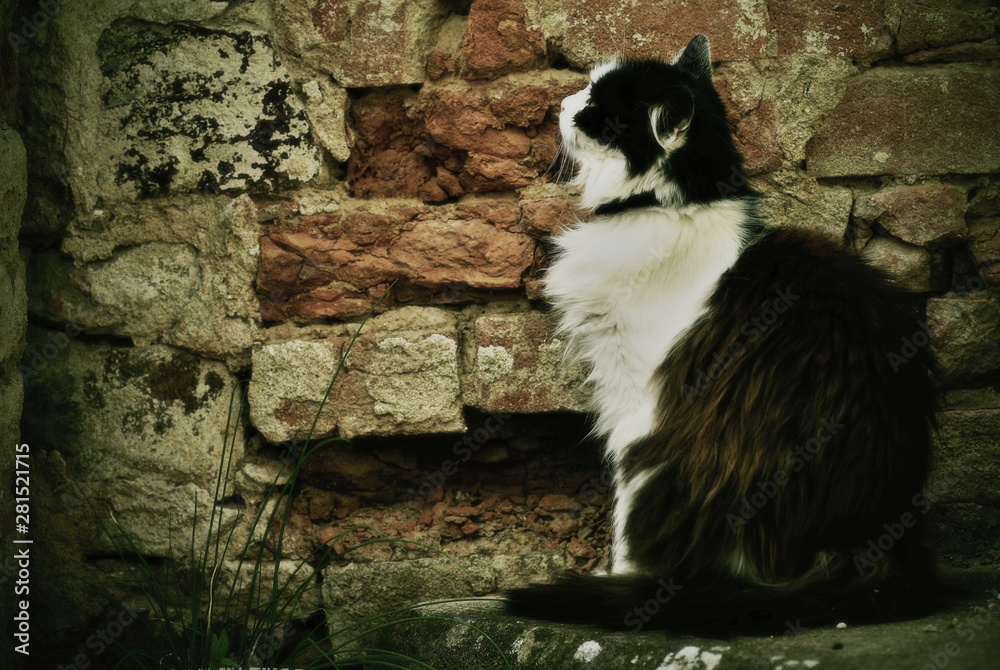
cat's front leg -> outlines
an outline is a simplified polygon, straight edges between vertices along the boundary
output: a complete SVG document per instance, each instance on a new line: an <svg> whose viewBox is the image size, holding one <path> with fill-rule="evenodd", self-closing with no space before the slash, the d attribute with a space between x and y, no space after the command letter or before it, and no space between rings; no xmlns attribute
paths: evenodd
<svg viewBox="0 0 1000 670"><path fill-rule="evenodd" d="M612 543L609 573L618 575L627 574L635 574L642 571L642 567L634 562L630 546L630 537L627 531L628 521L634 510L634 502L639 491L654 473L654 469L648 469L629 477L619 472L615 478L615 495L612 513Z"/></svg>

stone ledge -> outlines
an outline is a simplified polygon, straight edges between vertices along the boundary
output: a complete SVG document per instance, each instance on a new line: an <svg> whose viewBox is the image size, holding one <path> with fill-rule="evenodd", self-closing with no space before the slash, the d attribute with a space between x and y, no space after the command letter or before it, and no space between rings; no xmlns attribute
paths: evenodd
<svg viewBox="0 0 1000 670"><path fill-rule="evenodd" d="M728 640L708 639L658 632L607 632L584 626L518 619L504 614L499 603L484 600L430 605L403 615L420 619L397 624L373 633L368 646L404 654L430 664L438 670L498 670L506 667L528 670L584 668L643 670L788 670L793 668L852 669L877 667L883 670L956 667L969 668L993 668L1000 655L1000 611L997 598L989 594L1000 587L1000 567L960 572L958 581L972 593L951 609L921 619L880 625L804 630L782 636L736 637ZM507 656L507 667L496 649L470 626L486 632Z"/></svg>

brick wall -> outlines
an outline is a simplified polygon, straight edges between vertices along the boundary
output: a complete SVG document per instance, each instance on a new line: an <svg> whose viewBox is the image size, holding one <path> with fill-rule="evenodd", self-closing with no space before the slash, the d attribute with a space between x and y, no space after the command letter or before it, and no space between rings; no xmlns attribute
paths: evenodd
<svg viewBox="0 0 1000 670"><path fill-rule="evenodd" d="M414 598L489 591L571 566L591 567L606 555L608 498L595 445L585 441L583 370L565 365L537 292L547 236L577 215L573 190L552 178L559 100L584 85L587 67L612 52L671 58L696 32L710 35L717 76L753 185L765 194L770 225L810 227L851 242L926 307L926 324L948 386L934 492L943 545L954 562L996 561L1000 511L1000 397L993 387L1000 379L1000 264L1000 82L997 9L987 0L792 2L786 0L634 3L615 0L273 0L253 3L78 0L60 4L40 27L20 32L23 128L29 155L29 198L20 239L29 250L29 329L24 436L37 450L47 498L39 502L54 574L70 575L51 596L85 603L53 614L54 627L97 612L75 583L113 566L77 491L105 501L150 556L165 556L164 518L183 525L210 493L231 388L249 377L249 408L239 430L237 488L251 510L297 430L310 424L345 344L373 303L395 282L357 343L318 423L318 434L353 438L310 460L294 509L293 555L302 557L356 523L440 548L468 562L469 572L453 575L443 558L383 546L353 553L354 562L331 567L325 604L343 620ZM363 531L338 543L341 551L369 537ZM379 586L391 571L395 592Z"/></svg>

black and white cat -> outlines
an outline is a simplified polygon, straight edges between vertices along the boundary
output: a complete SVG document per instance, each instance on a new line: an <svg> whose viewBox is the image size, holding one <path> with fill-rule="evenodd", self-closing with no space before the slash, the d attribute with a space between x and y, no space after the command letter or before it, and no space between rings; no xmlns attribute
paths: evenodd
<svg viewBox="0 0 1000 670"><path fill-rule="evenodd" d="M708 39L697 35L674 62L615 59L594 68L588 87L564 99L559 122L565 151L577 165L583 205L595 214L556 235L554 261L545 276L545 290L574 354L589 364L597 432L603 437L615 484L610 575L569 576L563 581L510 592L508 608L518 614L630 628L630 615L672 583L671 603L656 607L656 622L670 626L769 618L824 616L898 615L928 599L937 575L920 539L927 503L922 494L931 461L931 438L937 401L933 359L926 347L901 355L904 339L922 331L916 313L881 273L838 246L806 231L765 229L755 210L756 193L746 185L721 100L713 86ZM869 550L889 528L895 531L883 558Z"/></svg>

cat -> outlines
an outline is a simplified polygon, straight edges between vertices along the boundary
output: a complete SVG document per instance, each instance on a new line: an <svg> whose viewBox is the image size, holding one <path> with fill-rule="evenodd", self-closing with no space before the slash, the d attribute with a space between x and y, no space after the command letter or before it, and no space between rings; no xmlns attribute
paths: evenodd
<svg viewBox="0 0 1000 670"><path fill-rule="evenodd" d="M563 100L559 121L563 150L576 165L582 206L594 216L560 231L553 239L554 258L542 281L572 354L589 365L595 417L615 486L609 575L567 576L559 582L510 591L507 606L513 614L599 624L615 628L724 626L799 621L905 615L935 600L940 579L924 540L925 484L931 464L931 440L938 403L935 360L927 346L900 354L907 340L923 330L915 309L885 276L840 245L802 229L767 228L758 213L758 195L747 183L721 98L715 88L708 39L699 34L672 63L617 57L594 68L587 87Z"/></svg>

